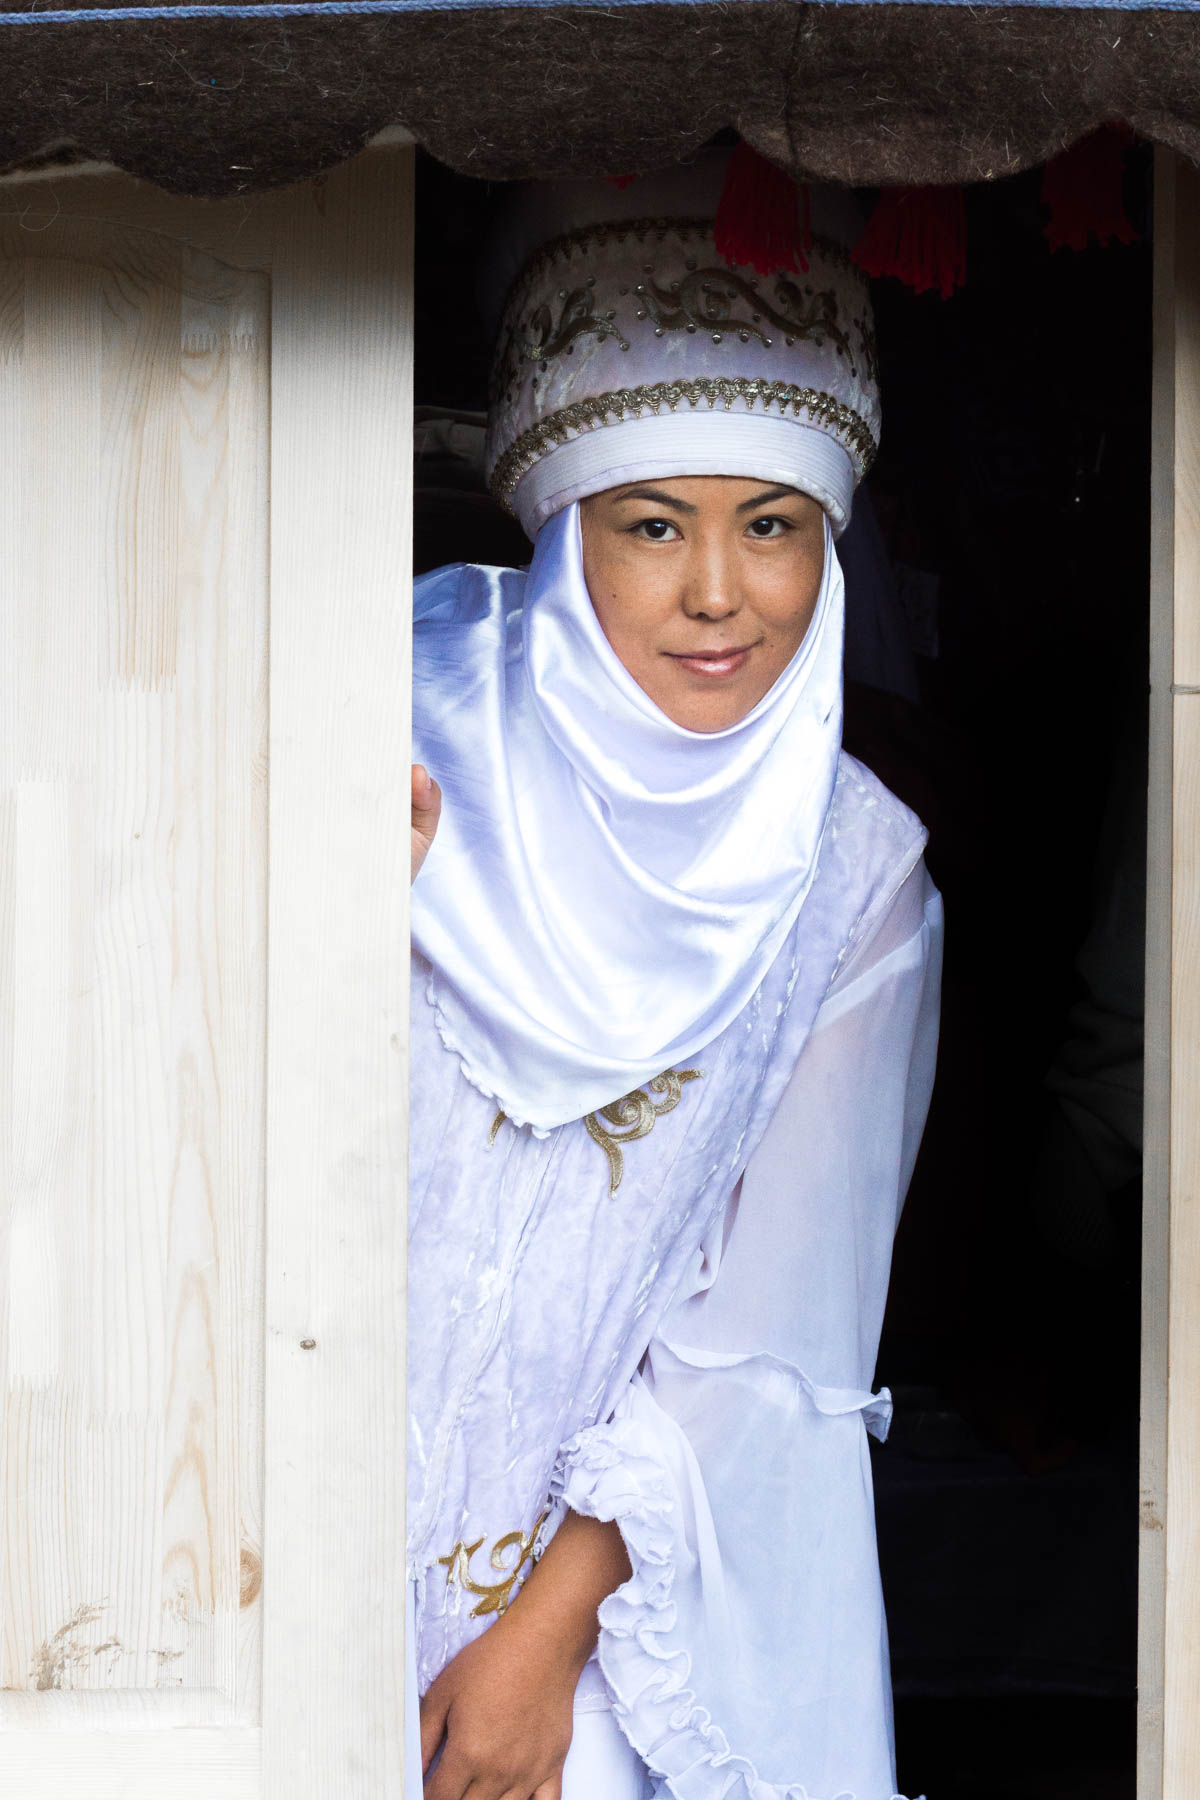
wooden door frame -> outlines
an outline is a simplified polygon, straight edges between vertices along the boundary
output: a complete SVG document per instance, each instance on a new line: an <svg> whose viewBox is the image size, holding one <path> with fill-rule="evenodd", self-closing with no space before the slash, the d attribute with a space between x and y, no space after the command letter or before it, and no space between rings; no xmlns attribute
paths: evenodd
<svg viewBox="0 0 1200 1800"><path fill-rule="evenodd" d="M1200 1790L1200 171L1162 148L1155 163L1149 778L1146 973L1139 1616L1138 1800L1192 1800Z"/></svg>

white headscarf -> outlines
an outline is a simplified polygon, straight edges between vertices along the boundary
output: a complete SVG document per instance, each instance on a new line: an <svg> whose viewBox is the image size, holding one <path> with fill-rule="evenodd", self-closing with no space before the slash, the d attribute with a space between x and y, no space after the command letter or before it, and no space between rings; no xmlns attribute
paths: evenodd
<svg viewBox="0 0 1200 1800"><path fill-rule="evenodd" d="M822 587L803 644L767 694L741 722L716 733L696 733L672 722L626 672L599 625L584 581L579 506L572 502L542 526L529 573L456 564L417 583L413 751L441 783L445 800L438 836L413 891L413 943L431 964L430 991L444 1041L460 1058L466 1076L514 1120L541 1133L608 1104L692 1056L729 1024L753 994L799 913L811 885L832 795L841 736L842 578L827 519Z"/></svg>

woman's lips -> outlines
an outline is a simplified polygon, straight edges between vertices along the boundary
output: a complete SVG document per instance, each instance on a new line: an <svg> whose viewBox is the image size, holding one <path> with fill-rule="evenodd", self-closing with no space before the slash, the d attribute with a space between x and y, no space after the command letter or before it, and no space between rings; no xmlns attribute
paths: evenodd
<svg viewBox="0 0 1200 1800"><path fill-rule="evenodd" d="M733 675L743 668L754 646L748 645L723 650L688 653L666 653L677 663L691 672L714 679Z"/></svg>

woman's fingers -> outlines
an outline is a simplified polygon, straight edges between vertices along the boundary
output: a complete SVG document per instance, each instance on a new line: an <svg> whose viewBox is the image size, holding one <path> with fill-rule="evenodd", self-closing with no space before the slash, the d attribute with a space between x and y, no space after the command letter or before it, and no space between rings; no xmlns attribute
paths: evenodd
<svg viewBox="0 0 1200 1800"><path fill-rule="evenodd" d="M431 789L433 785L427 770L420 764L413 764L412 769L412 803L414 814L431 804Z"/></svg>
<svg viewBox="0 0 1200 1800"><path fill-rule="evenodd" d="M423 1783L423 1800L464 1800L470 1780L470 1774L456 1765L456 1761L448 1745L446 1751L439 1760L435 1770L426 1773Z"/></svg>
<svg viewBox="0 0 1200 1800"><path fill-rule="evenodd" d="M422 764L412 765L412 826L427 829L427 835L432 839L441 810L441 790Z"/></svg>
<svg viewBox="0 0 1200 1800"><path fill-rule="evenodd" d="M507 1800L511 1791L515 1800L516 1792L501 1778L476 1773L465 1759L455 1757L452 1745L448 1744L435 1772L423 1782L423 1800ZM522 1790L519 1800L527 1800Z"/></svg>
<svg viewBox="0 0 1200 1800"><path fill-rule="evenodd" d="M422 765L414 764L411 771L412 878L415 878L425 859L436 832L441 810L442 798L440 789Z"/></svg>
<svg viewBox="0 0 1200 1800"><path fill-rule="evenodd" d="M426 1773L423 1785L423 1800L465 1800L469 1794L472 1800L480 1800L480 1790L473 1770L468 1760L456 1754L453 1744L446 1740L435 1770ZM498 1796L498 1786L493 1792Z"/></svg>
<svg viewBox="0 0 1200 1800"><path fill-rule="evenodd" d="M561 1790L558 1778L571 1740L576 1670L553 1649L539 1652L537 1632L514 1631L515 1609L460 1650L433 1681L421 1705L424 1800L531 1800L536 1793L558 1800Z"/></svg>
<svg viewBox="0 0 1200 1800"><path fill-rule="evenodd" d="M531 1792L526 1786L514 1787L510 1777L484 1770L477 1759L457 1752L452 1738L445 1741L442 1755L432 1773L427 1772L423 1785L423 1800L562 1800L562 1769ZM422 1724L423 1769L429 1771L425 1748L425 1721L423 1713Z"/></svg>

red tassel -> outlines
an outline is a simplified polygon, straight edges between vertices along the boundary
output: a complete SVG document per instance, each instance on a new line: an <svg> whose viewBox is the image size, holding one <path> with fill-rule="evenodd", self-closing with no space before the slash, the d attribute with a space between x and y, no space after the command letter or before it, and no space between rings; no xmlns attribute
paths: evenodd
<svg viewBox="0 0 1200 1800"><path fill-rule="evenodd" d="M625 174L605 178L608 183L619 190L627 188L637 178L632 174Z"/></svg>
<svg viewBox="0 0 1200 1800"><path fill-rule="evenodd" d="M1091 236L1102 246L1114 240L1126 244L1136 241L1137 232L1125 212L1123 186L1125 148L1135 139L1133 131L1122 123L1100 127L1045 164L1040 198L1051 214L1044 230L1052 252L1066 246L1079 251L1086 248Z"/></svg>
<svg viewBox="0 0 1200 1800"><path fill-rule="evenodd" d="M758 154L747 144L739 141L730 155L714 225L714 246L727 264L753 267L763 277L782 270L807 272L811 238L808 186L801 184L799 195L793 178Z"/></svg>
<svg viewBox="0 0 1200 1800"><path fill-rule="evenodd" d="M895 276L919 294L936 288L942 298L949 298L966 279L966 229L964 196L961 187L886 187L881 190L879 201L854 251L852 260L870 276Z"/></svg>

